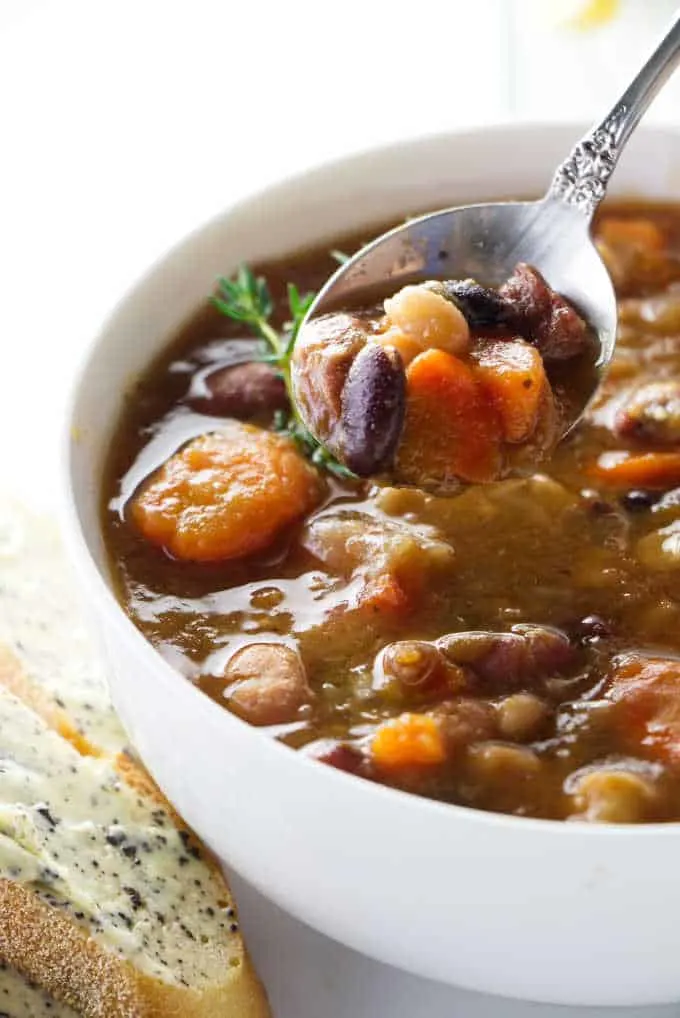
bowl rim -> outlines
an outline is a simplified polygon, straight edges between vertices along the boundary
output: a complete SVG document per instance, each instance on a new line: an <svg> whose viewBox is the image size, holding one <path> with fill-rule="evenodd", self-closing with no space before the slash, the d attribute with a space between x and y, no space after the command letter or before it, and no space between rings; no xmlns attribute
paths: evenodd
<svg viewBox="0 0 680 1018"><path fill-rule="evenodd" d="M680 821L633 824L578 824L561 820L519 816L436 800L357 777L333 767L325 766L237 717L209 697L169 663L128 617L92 554L80 520L79 505L72 478L74 450L78 440L75 413L86 378L98 358L99 348L119 312L173 259L210 229L218 228L232 216L265 197L269 199L308 178L340 169L358 168L376 158L398 158L401 152L464 139L474 140L487 134L503 143L509 137L553 134L573 137L575 143L589 128L582 120L544 120L522 119L515 121L503 120L402 138L383 144L350 150L291 173L244 194L206 218L161 251L104 312L81 353L65 399L61 428L58 513L61 533L101 617L126 641L132 641L143 666L162 687L162 693L171 694L179 681L184 684L200 718L222 718L219 724L248 731L247 737L259 740L261 753L269 755L273 768L284 753L291 767L313 768L323 781L344 783L346 790L364 798L368 808L380 802L423 816L431 816L445 823L467 823L517 834L530 831L564 838L617 839L680 838ZM680 145L680 125L656 123L639 127L640 134L670 139ZM98 495L101 490L101 475L96 480Z"/></svg>

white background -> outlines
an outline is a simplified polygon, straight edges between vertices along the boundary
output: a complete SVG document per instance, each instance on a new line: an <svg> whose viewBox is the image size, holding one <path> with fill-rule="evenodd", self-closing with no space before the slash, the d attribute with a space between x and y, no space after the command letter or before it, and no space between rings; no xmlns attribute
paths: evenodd
<svg viewBox="0 0 680 1018"><path fill-rule="evenodd" d="M375 0L345 0L341 3L228 0L80 0L0 0L0 419L2 484L49 508L54 504L58 475L57 454L61 407L74 368L99 320L124 289L170 243L240 195L317 161L404 135L522 115L590 118L603 111L674 4L659 0L624 3L620 25L585 36L556 26L554 0L430 0L419 5ZM304 929L235 881L248 938L271 993L277 1018L537 1018L555 1018L563 1009L494 1000L425 983L370 962ZM674 117L680 86L672 85L652 115ZM629 1017L679 1015L679 1007L625 1011Z"/></svg>

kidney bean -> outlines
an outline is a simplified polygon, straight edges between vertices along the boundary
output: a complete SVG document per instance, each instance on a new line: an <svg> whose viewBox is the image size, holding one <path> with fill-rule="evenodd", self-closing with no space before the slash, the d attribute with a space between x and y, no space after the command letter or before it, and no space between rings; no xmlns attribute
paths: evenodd
<svg viewBox="0 0 680 1018"><path fill-rule="evenodd" d="M326 314L308 322L300 332L296 341L291 364L293 386L296 400L305 421L314 435L340 460L344 461L344 431L341 420L343 391L354 360L367 342L366 324L360 316L342 312Z"/></svg>
<svg viewBox="0 0 680 1018"><path fill-rule="evenodd" d="M658 501L661 493L653 491L638 489L633 489L622 496L620 500L624 509L630 513L641 513L650 510Z"/></svg>
<svg viewBox="0 0 680 1018"><path fill-rule="evenodd" d="M376 343L369 343L358 353L349 370L341 397L341 415L343 462L358 476L369 476L387 467L396 449L404 421L406 386L404 368L400 355L394 348L384 347Z"/></svg>
<svg viewBox="0 0 680 1018"><path fill-rule="evenodd" d="M576 638L584 645L590 644L609 638L613 635L613 625L598 614L591 614L581 619L574 628Z"/></svg>
<svg viewBox="0 0 680 1018"><path fill-rule="evenodd" d="M289 406L284 382L271 366L262 362L254 361L220 368L202 378L203 392L190 396L189 401L192 407L200 412L213 416L246 419L264 414L272 414L277 410L284 410Z"/></svg>
<svg viewBox="0 0 680 1018"><path fill-rule="evenodd" d="M495 290L482 286L470 278L469 280L449 280L429 285L447 299L455 303L473 329L488 327L500 327L511 324L515 319L515 312L510 302Z"/></svg>
<svg viewBox="0 0 680 1018"><path fill-rule="evenodd" d="M447 658L456 664L470 667L482 682L500 691L512 689L548 672L559 671L572 661L574 653L567 636L558 630L547 627L524 625L516 625L510 633L473 632L450 634L437 640L437 644Z"/></svg>

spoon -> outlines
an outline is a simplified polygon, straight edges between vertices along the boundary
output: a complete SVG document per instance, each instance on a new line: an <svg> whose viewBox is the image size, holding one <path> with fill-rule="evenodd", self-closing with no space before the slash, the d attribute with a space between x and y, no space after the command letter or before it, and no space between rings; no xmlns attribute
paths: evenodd
<svg viewBox="0 0 680 1018"><path fill-rule="evenodd" d="M623 149L646 109L680 61L680 9L668 31L611 111L583 137L556 171L546 195L538 201L490 203L451 208L414 219L384 234L354 255L329 279L310 308L302 327L319 315L359 305L362 294L378 291L393 293L405 284L434 279L462 279L471 277L494 287L507 279L519 261L537 267L553 290L568 298L598 335L598 353L590 391L585 391L564 431L571 430L587 408L614 353L617 323L616 299L610 276L592 240L589 229L593 215L606 194L608 184ZM319 440L301 405L297 406L306 426Z"/></svg>

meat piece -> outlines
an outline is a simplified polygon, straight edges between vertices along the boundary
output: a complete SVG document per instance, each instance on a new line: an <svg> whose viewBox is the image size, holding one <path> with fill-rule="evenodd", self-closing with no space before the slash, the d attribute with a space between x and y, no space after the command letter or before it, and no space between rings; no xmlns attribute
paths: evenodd
<svg viewBox="0 0 680 1018"><path fill-rule="evenodd" d="M343 312L324 315L312 320L300 331L295 344L291 366L291 375L296 402L306 423L312 432L336 458L343 462L344 448L344 431L342 423L342 394L352 363L367 341L367 324L360 316Z"/></svg>
<svg viewBox="0 0 680 1018"><path fill-rule="evenodd" d="M513 273L497 292L513 309L511 316L515 323L524 325L526 330L533 331L539 323L548 319L550 315L553 295L549 286L538 270L525 263L519 263L515 268Z"/></svg>
<svg viewBox="0 0 680 1018"><path fill-rule="evenodd" d="M454 561L454 551L450 545L438 537L433 527L384 520L359 512L343 510L319 515L307 525L301 537L302 545L333 571L350 578L374 579L387 576L395 577L407 591L419 591L427 578L450 569Z"/></svg>
<svg viewBox="0 0 680 1018"><path fill-rule="evenodd" d="M303 663L297 653L283 644L262 643L249 645L236 651L228 663L225 674L226 686L223 695L230 708L243 719L254 725L268 725L279 724L295 720L299 708L313 700L313 692L308 683Z"/></svg>
<svg viewBox="0 0 680 1018"><path fill-rule="evenodd" d="M514 312L514 328L534 344L546 360L566 360L583 353L589 342L589 332L585 322L571 305L562 297L551 289L537 269L524 263L519 263L513 274L499 290L499 294L512 305Z"/></svg>
<svg viewBox="0 0 680 1018"><path fill-rule="evenodd" d="M458 665L470 668L483 684L495 691L502 692L518 688L538 678L558 672L570 664L575 656L567 635L558 630L547 627L518 625L509 634L477 631L450 634L439 639L436 643L448 659Z"/></svg>
<svg viewBox="0 0 680 1018"><path fill-rule="evenodd" d="M244 420L263 415L273 415L275 411L288 409L288 401L284 381L270 365L262 362L253 361L246 363L220 368L207 375L198 376L192 385L188 401L193 408L204 414L220 417L233 417Z"/></svg>
<svg viewBox="0 0 680 1018"><path fill-rule="evenodd" d="M329 608L322 620L299 632L306 661L347 660L347 646L364 648L367 655L375 654L375 641L396 638L410 612L425 602L430 588L436 589L455 565L454 552L450 545L437 537L434 528L383 520L361 512L336 511L323 513L308 523L301 536L302 545L321 562L331 574L341 577L328 597Z"/></svg>
<svg viewBox="0 0 680 1018"><path fill-rule="evenodd" d="M647 383L635 388L615 417L614 429L617 436L626 439L634 439L662 445L671 445L680 444L680 381L672 379L662 381Z"/></svg>
<svg viewBox="0 0 680 1018"><path fill-rule="evenodd" d="M494 738L498 733L497 715L492 705L483 701L470 698L461 698L444 703L433 712L439 721L446 745L447 755L455 756L472 744Z"/></svg>

